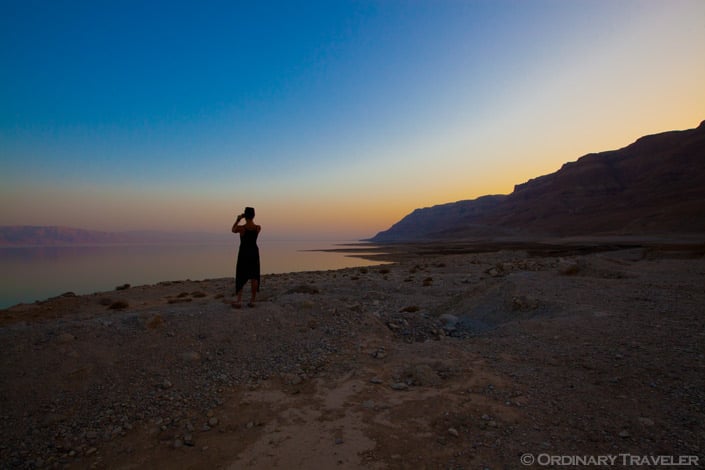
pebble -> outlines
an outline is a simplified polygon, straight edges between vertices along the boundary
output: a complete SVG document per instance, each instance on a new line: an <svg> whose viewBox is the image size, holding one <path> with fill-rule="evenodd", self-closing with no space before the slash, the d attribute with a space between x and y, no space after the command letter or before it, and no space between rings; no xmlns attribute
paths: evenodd
<svg viewBox="0 0 705 470"><path fill-rule="evenodd" d="M57 338L57 342L64 344L67 343L72 342L76 339L75 336L69 333L61 333Z"/></svg>
<svg viewBox="0 0 705 470"><path fill-rule="evenodd" d="M391 387L393 390L402 391L408 390L408 388L409 388L407 384L402 382L399 382L392 384Z"/></svg>
<svg viewBox="0 0 705 470"><path fill-rule="evenodd" d="M444 325L449 326L453 326L457 324L459 320L457 316L450 314L447 313L440 315L439 319Z"/></svg>
<svg viewBox="0 0 705 470"><path fill-rule="evenodd" d="M448 429L448 433L453 436L455 437L459 437L459 432L454 428L452 427Z"/></svg>
<svg viewBox="0 0 705 470"><path fill-rule="evenodd" d="M384 349L385 348L381 348L372 353L372 357L376 358L377 359L382 359L386 358L387 355Z"/></svg>
<svg viewBox="0 0 705 470"><path fill-rule="evenodd" d="M181 354L181 358L186 361L189 362L195 362L200 360L201 356L198 352L194 351L186 351Z"/></svg>
<svg viewBox="0 0 705 470"><path fill-rule="evenodd" d="M640 423L641 424L648 427L654 426L655 424L653 420L649 418L644 417L640 417L638 420Z"/></svg>

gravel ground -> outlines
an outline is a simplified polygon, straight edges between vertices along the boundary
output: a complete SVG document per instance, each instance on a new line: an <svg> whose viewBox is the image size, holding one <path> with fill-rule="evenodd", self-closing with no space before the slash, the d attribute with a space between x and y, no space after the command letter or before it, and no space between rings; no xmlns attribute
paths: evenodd
<svg viewBox="0 0 705 470"><path fill-rule="evenodd" d="M168 282L84 296L64 296L0 311L0 468L522 468L522 463L570 467L579 458L614 458L614 466L678 463L705 464L705 262L701 249L614 248L572 251L503 250L484 253L397 252L392 264L340 270L265 276L256 308L231 309L232 279Z"/></svg>

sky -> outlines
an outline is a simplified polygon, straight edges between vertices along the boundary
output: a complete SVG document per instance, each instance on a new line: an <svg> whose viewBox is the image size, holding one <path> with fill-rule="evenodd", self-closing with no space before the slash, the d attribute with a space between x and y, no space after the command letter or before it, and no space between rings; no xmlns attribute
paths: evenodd
<svg viewBox="0 0 705 470"><path fill-rule="evenodd" d="M553 171L585 154L624 147L643 135L697 127L705 116L705 0L539 0L219 1L67 1L0 0L0 225L58 225L108 231L139 230L227 231L245 206L255 206L263 236L281 239L360 239L386 229L416 208L513 191L514 185Z"/></svg>

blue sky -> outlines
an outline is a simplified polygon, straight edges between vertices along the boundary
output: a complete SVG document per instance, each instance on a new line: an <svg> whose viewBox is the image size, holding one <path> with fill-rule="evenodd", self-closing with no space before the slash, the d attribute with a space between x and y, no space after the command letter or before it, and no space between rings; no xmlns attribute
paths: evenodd
<svg viewBox="0 0 705 470"><path fill-rule="evenodd" d="M258 220L273 237L359 238L382 231L415 208L491 194L512 192L513 185L552 171L586 153L622 147L644 134L695 127L705 116L705 1L386 1L267 2L5 1L0 4L0 197L0 224L65 225L107 230L154 229L216 231L229 228L236 213L247 204L258 208Z"/></svg>

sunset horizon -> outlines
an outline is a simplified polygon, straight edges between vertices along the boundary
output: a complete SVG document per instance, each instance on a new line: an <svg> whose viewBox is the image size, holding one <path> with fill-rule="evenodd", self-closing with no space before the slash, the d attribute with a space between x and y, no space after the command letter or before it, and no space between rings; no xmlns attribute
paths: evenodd
<svg viewBox="0 0 705 470"><path fill-rule="evenodd" d="M705 3L696 1L450 2L368 2L312 3L296 6L275 2L246 6L216 3L78 4L71 5L10 3L2 6L0 57L7 73L0 78L1 225L63 226L114 232L141 230L225 233L245 206L255 206L265 239L357 239L369 238L416 209L493 194L510 194L515 185L552 172L586 154L623 148L644 135L695 128L705 117L705 64L696 58L705 56Z"/></svg>

